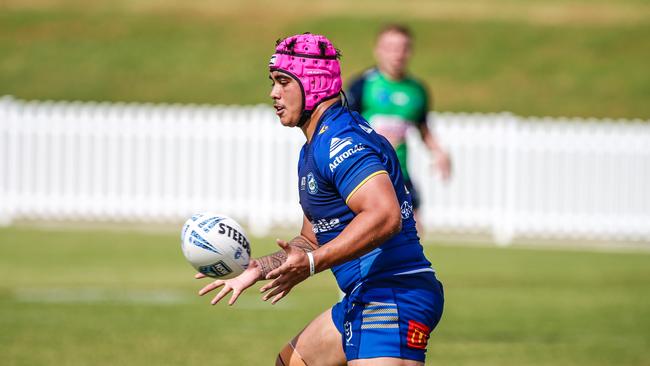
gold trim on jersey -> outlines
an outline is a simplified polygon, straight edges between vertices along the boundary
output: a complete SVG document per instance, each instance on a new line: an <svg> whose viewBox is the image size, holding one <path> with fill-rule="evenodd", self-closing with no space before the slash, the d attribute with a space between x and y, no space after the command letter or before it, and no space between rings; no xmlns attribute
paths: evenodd
<svg viewBox="0 0 650 366"><path fill-rule="evenodd" d="M387 174L389 173L385 170L381 170L373 173L368 176L357 185L350 193L347 197L345 201L347 205L350 199L362 185L366 183L371 178L380 174Z"/></svg>

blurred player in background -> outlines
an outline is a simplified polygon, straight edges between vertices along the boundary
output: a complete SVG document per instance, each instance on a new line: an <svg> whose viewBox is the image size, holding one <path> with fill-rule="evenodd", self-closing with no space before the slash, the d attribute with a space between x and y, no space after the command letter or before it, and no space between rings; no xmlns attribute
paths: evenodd
<svg viewBox="0 0 650 366"><path fill-rule="evenodd" d="M377 36L374 52L377 66L367 70L349 85L348 94L350 108L360 113L376 131L386 137L397 152L405 182L412 196L416 213L420 205L420 199L417 189L413 186L407 165L408 149L406 142L407 130L416 126L424 143L431 153L443 180L448 181L451 173L451 162L448 154L440 145L434 133L427 126L427 116L430 109L428 92L423 84L408 74L407 69L412 51L412 33L407 27L400 25L387 25L382 28Z"/></svg>
<svg viewBox="0 0 650 366"><path fill-rule="evenodd" d="M263 299L275 303L288 294L294 286L318 272L331 269L345 297L340 302L317 317L280 351L275 365L424 365L428 336L440 319L443 309L442 287L424 254L417 235L410 196L405 186L397 157L389 142L375 131L357 114L340 102L341 84L339 54L330 41L323 36L306 33L280 40L270 61L271 96L281 125L300 128L307 139L300 153L298 190L304 215L300 234L289 242L278 240L281 251L267 256L251 260L248 269L236 278L215 281L201 289L200 296L224 286L211 302L216 303L232 291L229 304L233 304L244 290L261 280L274 279L262 287Z"/></svg>

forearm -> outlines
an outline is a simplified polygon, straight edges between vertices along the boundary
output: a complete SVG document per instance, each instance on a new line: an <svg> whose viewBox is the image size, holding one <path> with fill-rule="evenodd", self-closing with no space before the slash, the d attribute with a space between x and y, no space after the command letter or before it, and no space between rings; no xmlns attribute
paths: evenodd
<svg viewBox="0 0 650 366"><path fill-rule="evenodd" d="M401 230L401 217L399 214L388 217L372 211L366 211L358 214L342 232L334 239L313 252L316 272L319 272L340 264L360 257L376 248L396 234Z"/></svg>
<svg viewBox="0 0 650 366"><path fill-rule="evenodd" d="M281 266L287 259L287 252L281 249L280 251L255 259L256 264L260 271L259 280L265 279L268 273ZM299 248L305 252L310 252L314 250L317 245L302 235L300 235L289 241L289 245Z"/></svg>
<svg viewBox="0 0 650 366"><path fill-rule="evenodd" d="M436 154L444 153L444 151L440 145L435 135L434 135L428 128L423 131L421 131L422 137L422 139L425 145L431 153Z"/></svg>

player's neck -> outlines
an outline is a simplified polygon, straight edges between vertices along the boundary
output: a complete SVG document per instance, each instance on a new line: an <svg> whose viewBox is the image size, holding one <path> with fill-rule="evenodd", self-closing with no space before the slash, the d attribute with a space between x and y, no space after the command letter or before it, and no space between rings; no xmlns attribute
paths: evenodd
<svg viewBox="0 0 650 366"><path fill-rule="evenodd" d="M301 128L306 138L308 143L310 142L317 126L318 122L325 111L332 105L340 100L340 96L332 99L325 101L319 104L314 111L311 116L307 121Z"/></svg>
<svg viewBox="0 0 650 366"><path fill-rule="evenodd" d="M400 72L397 71L393 73L387 72L387 71L380 68L379 69L380 73L387 79L391 81L399 81L403 80L406 76L406 72L405 70Z"/></svg>

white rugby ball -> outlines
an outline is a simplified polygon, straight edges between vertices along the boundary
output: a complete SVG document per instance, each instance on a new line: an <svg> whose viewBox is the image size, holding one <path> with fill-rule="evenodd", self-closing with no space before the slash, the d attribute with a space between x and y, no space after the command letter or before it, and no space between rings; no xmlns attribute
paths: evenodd
<svg viewBox="0 0 650 366"><path fill-rule="evenodd" d="M184 256L195 269L207 276L222 279L232 278L242 273L248 266L250 255L250 244L244 231L236 221L225 215L210 213L200 213L194 215L184 223L181 233L181 245Z"/></svg>

